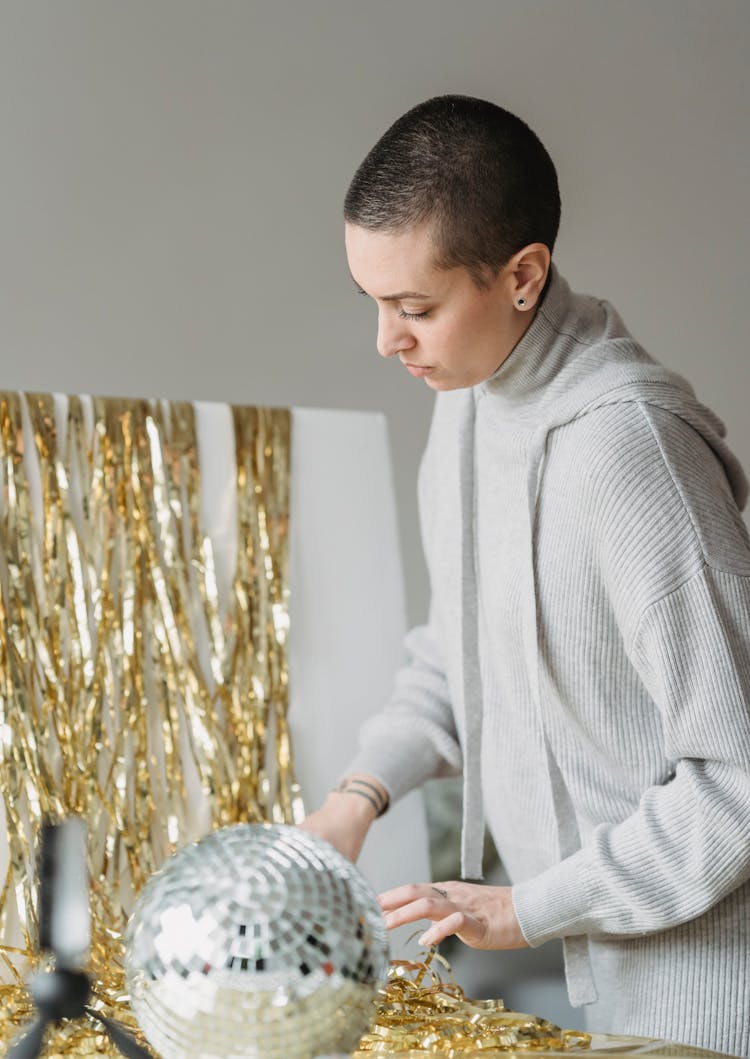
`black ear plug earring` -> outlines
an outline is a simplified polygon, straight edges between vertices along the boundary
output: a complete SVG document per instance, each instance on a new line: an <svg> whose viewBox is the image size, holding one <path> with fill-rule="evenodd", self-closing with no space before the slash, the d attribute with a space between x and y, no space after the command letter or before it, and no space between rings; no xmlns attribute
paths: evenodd
<svg viewBox="0 0 750 1059"><path fill-rule="evenodd" d="M523 309L526 305L526 299L522 297L519 297L516 303L518 308Z"/></svg>

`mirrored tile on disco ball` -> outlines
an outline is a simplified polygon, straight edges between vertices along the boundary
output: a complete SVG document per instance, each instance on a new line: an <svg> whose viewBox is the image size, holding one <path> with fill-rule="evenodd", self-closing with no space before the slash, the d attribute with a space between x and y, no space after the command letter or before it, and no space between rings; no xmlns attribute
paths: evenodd
<svg viewBox="0 0 750 1059"><path fill-rule="evenodd" d="M387 931L374 894L357 869L327 843L298 829L281 825L238 825L218 831L177 853L149 882L140 896L126 936L126 970L133 1008L146 1036L165 1059L245 1059L311 1059L318 1054L351 1052L370 1022L377 989L385 977L388 965Z"/></svg>

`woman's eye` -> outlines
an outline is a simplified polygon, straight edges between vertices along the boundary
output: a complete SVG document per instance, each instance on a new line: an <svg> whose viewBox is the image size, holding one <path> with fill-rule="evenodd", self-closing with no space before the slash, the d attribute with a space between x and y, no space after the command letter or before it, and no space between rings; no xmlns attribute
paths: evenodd
<svg viewBox="0 0 750 1059"><path fill-rule="evenodd" d="M407 320L417 320L424 319L429 316L429 310L418 313L410 313L403 309L401 309L398 314L399 318Z"/></svg>

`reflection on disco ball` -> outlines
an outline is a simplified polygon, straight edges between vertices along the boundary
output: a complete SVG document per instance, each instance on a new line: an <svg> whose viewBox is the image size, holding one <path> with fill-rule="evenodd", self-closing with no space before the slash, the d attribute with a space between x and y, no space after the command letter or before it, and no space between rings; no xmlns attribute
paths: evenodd
<svg viewBox="0 0 750 1059"><path fill-rule="evenodd" d="M253 1057L268 1059L308 1059L321 1053L352 1051L374 1015L373 1001L388 969L387 931L374 894L357 869L330 844L296 828L284 825L243 824L218 830L175 854L142 890L126 933L126 972L132 1007L148 1040L165 1059L219 1059Z"/></svg>

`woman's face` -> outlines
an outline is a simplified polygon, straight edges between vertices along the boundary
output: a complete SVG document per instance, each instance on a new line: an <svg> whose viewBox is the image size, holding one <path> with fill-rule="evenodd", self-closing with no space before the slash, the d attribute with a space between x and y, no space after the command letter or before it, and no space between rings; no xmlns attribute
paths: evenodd
<svg viewBox="0 0 750 1059"><path fill-rule="evenodd" d="M518 293L518 278L513 260L483 289L478 288L464 267L443 271L434 267L435 248L427 226L396 233L376 232L347 223L345 233L346 250L351 273L362 292L373 298L378 308L377 350L385 358L397 356L406 369L436 391L474 386L491 376L508 356L533 318L533 312L520 312L513 302Z"/></svg>

